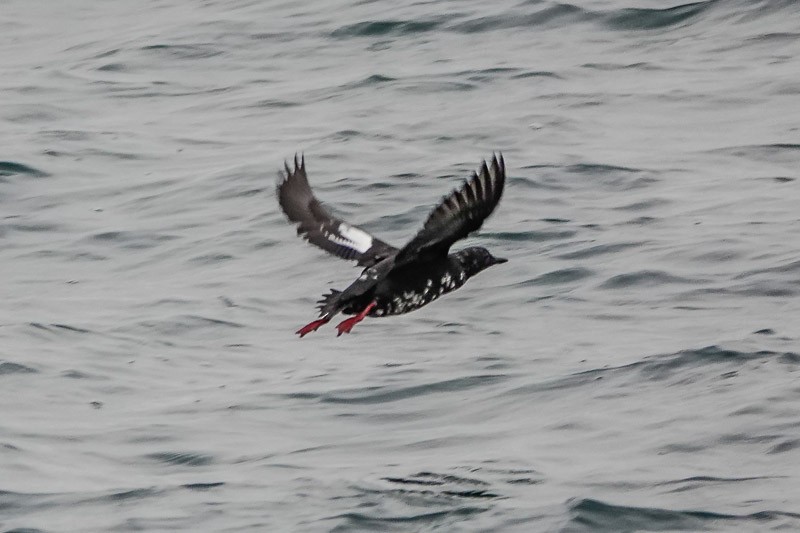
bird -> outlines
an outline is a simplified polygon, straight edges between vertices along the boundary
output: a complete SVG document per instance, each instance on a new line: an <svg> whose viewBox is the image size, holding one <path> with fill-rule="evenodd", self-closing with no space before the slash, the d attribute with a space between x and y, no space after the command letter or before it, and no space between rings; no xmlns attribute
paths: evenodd
<svg viewBox="0 0 800 533"><path fill-rule="evenodd" d="M469 247L450 253L453 244L479 229L496 208L503 193L506 174L502 153L497 152L488 163L484 160L478 169L461 186L445 196L430 213L421 230L401 248L395 247L363 230L332 215L315 196L309 184L304 155L294 155L293 168L284 160L284 169L280 172L276 193L279 204L289 221L297 225L298 235L323 250L342 259L355 261L363 269L359 277L343 290L332 289L318 301L319 318L295 331L301 338L323 326L339 313L353 316L336 325L338 336L351 332L354 326L366 317L383 317L411 312L462 286L468 279L491 266L507 262L505 258L495 257L485 247Z"/></svg>

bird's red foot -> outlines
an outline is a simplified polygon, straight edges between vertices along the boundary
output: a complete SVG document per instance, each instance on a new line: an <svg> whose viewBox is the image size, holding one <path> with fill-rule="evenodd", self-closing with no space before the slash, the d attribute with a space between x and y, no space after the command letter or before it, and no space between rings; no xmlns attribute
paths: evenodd
<svg viewBox="0 0 800 533"><path fill-rule="evenodd" d="M319 319L312 322L301 328L296 332L301 338L307 334L316 330L323 325L327 323L331 319L325 318Z"/></svg>
<svg viewBox="0 0 800 533"><path fill-rule="evenodd" d="M363 320L365 316L369 313L372 308L376 306L376 302L371 302L366 308L357 315L353 317L346 319L336 326L338 332L337 337L344 333L350 333L353 327L359 322Z"/></svg>

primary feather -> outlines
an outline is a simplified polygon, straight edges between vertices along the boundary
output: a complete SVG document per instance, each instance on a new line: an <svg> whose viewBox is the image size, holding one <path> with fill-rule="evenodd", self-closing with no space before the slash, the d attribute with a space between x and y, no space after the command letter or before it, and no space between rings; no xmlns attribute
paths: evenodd
<svg viewBox="0 0 800 533"><path fill-rule="evenodd" d="M431 212L422 229L415 237L398 252L395 263L399 267L409 261L438 256L447 255L450 248L455 242L464 238L481 227L484 221L493 211L499 202L503 192L505 180L505 165L503 157L499 154L494 156L488 167L484 160L478 172L473 172L472 177L459 189L455 190L443 198L439 205Z"/></svg>

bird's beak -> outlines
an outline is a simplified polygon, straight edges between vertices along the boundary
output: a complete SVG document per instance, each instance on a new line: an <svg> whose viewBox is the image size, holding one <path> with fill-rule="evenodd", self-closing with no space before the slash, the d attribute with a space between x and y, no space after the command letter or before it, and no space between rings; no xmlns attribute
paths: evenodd
<svg viewBox="0 0 800 533"><path fill-rule="evenodd" d="M494 257L494 264L499 264L506 263L508 260L509 259L503 258Z"/></svg>

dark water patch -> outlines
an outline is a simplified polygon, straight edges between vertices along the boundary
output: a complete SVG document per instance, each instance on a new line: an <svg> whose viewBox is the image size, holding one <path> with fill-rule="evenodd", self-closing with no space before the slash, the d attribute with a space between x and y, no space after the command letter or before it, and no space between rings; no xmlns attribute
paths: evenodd
<svg viewBox="0 0 800 533"><path fill-rule="evenodd" d="M614 210L621 211L642 211L669 204L668 200L657 198L652 198L652 199L635 202L613 208Z"/></svg>
<svg viewBox="0 0 800 533"><path fill-rule="evenodd" d="M399 173L390 175L389 177L395 179L399 180L404 184L412 185L423 186L423 183L417 181L424 177L424 176L418 173L408 172Z"/></svg>
<svg viewBox="0 0 800 533"><path fill-rule="evenodd" d="M89 499L91 501L115 503L124 502L131 500L137 500L151 497L161 495L162 491L149 487L147 488L140 488L118 491L113 491L107 494L95 498Z"/></svg>
<svg viewBox="0 0 800 533"><path fill-rule="evenodd" d="M591 276L595 273L587 268L575 267L548 272L533 279L531 283L534 285L557 285L571 283Z"/></svg>
<svg viewBox="0 0 800 533"><path fill-rule="evenodd" d="M171 84L166 82L153 82L145 85L136 85L128 83L118 87L110 86L103 89L107 96L113 98L129 98L133 99L146 98L157 99L163 97L196 97L204 95L212 95L230 92L232 87L214 87L203 89L188 88L182 85ZM112 152L87 150L88 155L111 156L117 155ZM122 159L145 159L144 155L135 156L131 154L120 153ZM150 159L156 159L151 154Z"/></svg>
<svg viewBox="0 0 800 533"><path fill-rule="evenodd" d="M54 323L49 325L52 327L67 331L86 334L87 333L91 333L91 331L86 329L64 324Z"/></svg>
<svg viewBox="0 0 800 533"><path fill-rule="evenodd" d="M350 89L379 86L385 84L396 81L398 80L395 78L378 74L374 74L360 80L342 85L338 88L345 90Z"/></svg>
<svg viewBox="0 0 800 533"><path fill-rule="evenodd" d="M114 56L121 52L122 49L118 48L113 48L97 54L92 57L95 59L103 59L105 58Z"/></svg>
<svg viewBox="0 0 800 533"><path fill-rule="evenodd" d="M562 167L563 171L572 174L591 177L593 183L598 183L612 190L616 190L625 191L647 187L659 181L655 178L647 175L647 172L641 169L603 164L581 163Z"/></svg>
<svg viewBox="0 0 800 533"><path fill-rule="evenodd" d="M66 141L87 141L91 140L92 136L89 132L80 130L53 129L51 130L43 130L39 132L39 135L49 139L54 139Z"/></svg>
<svg viewBox="0 0 800 533"><path fill-rule="evenodd" d="M556 191L561 191L568 190L570 186L557 178L552 176L547 176L537 179L526 177L508 177L507 181L515 190L520 188L527 189L542 189ZM552 167L532 166L523 168L537 169L546 168L554 168Z"/></svg>
<svg viewBox="0 0 800 533"><path fill-rule="evenodd" d="M28 493L0 490L0 511L27 511L42 510L46 508L56 506L59 502L57 494L43 493Z"/></svg>
<svg viewBox="0 0 800 533"><path fill-rule="evenodd" d="M483 233L483 237L494 239L501 241L518 242L541 242L566 239L573 237L577 232L573 230L542 230L540 231L499 232L489 232Z"/></svg>
<svg viewBox="0 0 800 533"><path fill-rule="evenodd" d="M717 440L717 442L724 445L733 444L761 444L774 442L782 437L779 435L765 435L754 433L732 433L723 435Z"/></svg>
<svg viewBox="0 0 800 533"><path fill-rule="evenodd" d="M746 362L754 360L781 360L783 353L768 350L742 351L711 345L701 348L684 350L669 354L650 356L638 361L626 365L593 369L575 373L558 379L528 384L503 393L507 396L524 395L562 391L584 387L591 383L617 379L635 380L638 384L644 380L654 382L662 382L676 377L682 380L691 379L687 370L710 365L731 365L740 366Z"/></svg>
<svg viewBox="0 0 800 533"><path fill-rule="evenodd" d="M635 63L587 63L580 66L584 68L603 71L630 70L636 70L649 71L664 70L663 68L646 62L637 62Z"/></svg>
<svg viewBox="0 0 800 533"><path fill-rule="evenodd" d="M598 183L612 190L625 191L647 187L658 181L657 179L646 175L644 170L627 167L601 164L593 164L583 163L563 167L563 171L572 174L591 177L593 183Z"/></svg>
<svg viewBox="0 0 800 533"><path fill-rule="evenodd" d="M0 360L0 375L19 374L25 374L38 373L38 370L15 362L7 361Z"/></svg>
<svg viewBox="0 0 800 533"><path fill-rule="evenodd" d="M379 404L392 402L434 394L455 392L493 385L509 379L505 374L490 374L488 375L478 375L434 382L420 385L396 388L387 386L367 387L321 395L319 399L323 403L346 404Z"/></svg>
<svg viewBox="0 0 800 533"><path fill-rule="evenodd" d="M458 81L427 79L421 79L416 81L408 81L398 86L398 90L405 93L414 94L427 94L441 92L446 92L455 91L459 92L477 90L478 84Z"/></svg>
<svg viewBox="0 0 800 533"><path fill-rule="evenodd" d="M113 63L108 63L96 68L97 71L102 72L125 72L129 70L128 66L124 63L118 62L111 62Z"/></svg>
<svg viewBox="0 0 800 533"><path fill-rule="evenodd" d="M453 24L448 29L458 32L471 34L516 28L524 28L563 27L583 21L587 21L594 18L590 12L570 4L554 4L532 13L524 13L509 11L501 15L488 16L476 18ZM542 5L537 2L537 6Z"/></svg>
<svg viewBox="0 0 800 533"><path fill-rule="evenodd" d="M544 483L544 479L539 479L528 477L518 477L516 478L506 479L505 482L512 485L536 485Z"/></svg>
<svg viewBox="0 0 800 533"><path fill-rule="evenodd" d="M724 154L748 159L761 162L776 163L785 163L796 164L800 155L800 144L784 143L773 143L775 144L748 145L727 147L710 150L709 153L714 154Z"/></svg>
<svg viewBox="0 0 800 533"><path fill-rule="evenodd" d="M469 498L488 499L492 499L502 497L495 493L485 490L464 490L460 491L452 490L443 490L442 493L443 495L456 497L461 498Z"/></svg>
<svg viewBox="0 0 800 533"><path fill-rule="evenodd" d="M629 243L622 243L597 245L571 252L561 254L554 256L560 259L565 259L570 260L591 258L607 254L617 253L627 249L641 246L645 244L644 242L633 242Z"/></svg>
<svg viewBox="0 0 800 533"><path fill-rule="evenodd" d="M516 80L534 78L542 78L563 79L563 77L552 71L547 71L529 70L512 75L510 79Z"/></svg>
<svg viewBox="0 0 800 533"><path fill-rule="evenodd" d="M133 501L160 495L164 492L151 487L126 490L115 490L105 493L86 496L80 493L25 493L6 491L0 491L0 510L33 513L66 506L73 508L77 505L84 504L102 504L117 505L121 502Z"/></svg>
<svg viewBox="0 0 800 533"><path fill-rule="evenodd" d="M471 82L480 83L488 83L496 81L499 79L525 79L539 77L561 79L556 73L548 71L526 71L519 68L500 67L486 69L462 71L453 74L460 78L465 78Z"/></svg>
<svg viewBox="0 0 800 533"><path fill-rule="evenodd" d="M43 103L37 105L17 105L14 114L7 116L6 120L11 123L26 124L35 124L50 125L56 122L66 119L69 115L64 108L57 107Z"/></svg>
<svg viewBox="0 0 800 533"><path fill-rule="evenodd" d="M599 288L608 289L618 289L636 287L649 287L670 284L684 284L701 283L701 280L694 280L672 275L662 271L648 270L616 275L610 278L601 284Z"/></svg>
<svg viewBox="0 0 800 533"><path fill-rule="evenodd" d="M712 250L710 251L702 251L692 256L693 260L707 263L720 264L730 262L740 258L744 255L740 252L729 250Z"/></svg>
<svg viewBox="0 0 800 533"><path fill-rule="evenodd" d="M36 528L20 527L22 528L15 528L7 530L3 533L48 533L47 531Z"/></svg>
<svg viewBox="0 0 800 533"><path fill-rule="evenodd" d="M775 445L766 452L769 454L778 454L788 452L800 448L800 439L789 439L781 442Z"/></svg>
<svg viewBox="0 0 800 533"><path fill-rule="evenodd" d="M746 42L765 43L770 44L791 43L800 40L800 33L784 32L775 32L771 33L766 33L745 39Z"/></svg>
<svg viewBox="0 0 800 533"><path fill-rule="evenodd" d="M643 172L639 169L605 164L581 163L564 167L567 172L579 174L590 174L595 175L599 174L603 175L608 174L631 173L638 173Z"/></svg>
<svg viewBox="0 0 800 533"><path fill-rule="evenodd" d="M660 220L658 217L646 216L639 216L641 217L636 217L627 221L623 222L624 225L629 225L642 226L649 225L656 222Z"/></svg>
<svg viewBox="0 0 800 533"><path fill-rule="evenodd" d="M216 254L207 254L194 257L189 260L190 262L198 264L207 265L217 264L231 260L236 258L234 256L227 254L220 253Z"/></svg>
<svg viewBox="0 0 800 533"><path fill-rule="evenodd" d="M208 43L187 45L181 44L159 44L144 46L140 48L141 51L155 53L161 56L165 56L181 60L188 60L205 59L217 56L223 53L216 44Z"/></svg>
<svg viewBox="0 0 800 533"><path fill-rule="evenodd" d="M188 452L159 452L146 455L145 458L171 465L180 466L206 466L214 463L214 458L210 455Z"/></svg>
<svg viewBox="0 0 800 533"><path fill-rule="evenodd" d="M88 158L97 157L104 158L116 161L137 161L152 158L140 153L123 152L119 151L105 150L93 148L89 148L81 151L79 156Z"/></svg>
<svg viewBox="0 0 800 533"><path fill-rule="evenodd" d="M107 231L92 235L90 240L100 243L109 243L124 249L137 250L148 249L156 247L166 242L179 239L177 235L155 233L151 232L125 231Z"/></svg>
<svg viewBox="0 0 800 533"><path fill-rule="evenodd" d="M749 284L729 287L707 288L702 288L689 291L681 294L680 297L685 300L702 300L710 295L721 296L738 296L753 297L776 298L788 298L796 295L800 290L784 284L771 281L759 281Z"/></svg>
<svg viewBox="0 0 800 533"><path fill-rule="evenodd" d="M695 19L707 11L716 4L716 0L709 0L704 2L691 3L662 9L632 8L615 10L604 15L604 24L612 30L656 30L669 28Z"/></svg>
<svg viewBox="0 0 800 533"><path fill-rule="evenodd" d="M659 483L660 486L677 486L669 491L677 493L696 490L707 486L720 485L736 484L776 479L781 476L762 476L740 477L726 477L704 476L694 476L686 478Z"/></svg>
<svg viewBox="0 0 800 533"><path fill-rule="evenodd" d="M411 526L414 531L420 531L420 528L446 529L464 520L487 510L483 508L466 506L461 506L451 510L390 515L375 516L359 512L346 513L331 518L343 521L332 529L332 533L338 533L354 531L390 531L407 532Z"/></svg>
<svg viewBox="0 0 800 533"><path fill-rule="evenodd" d="M72 369L64 371L60 374L63 377L70 379L97 379L97 376L79 370Z"/></svg>
<svg viewBox="0 0 800 533"><path fill-rule="evenodd" d="M181 487L194 491L204 492L212 489L220 487L226 484L223 482L209 482L205 483L194 483L181 485Z"/></svg>
<svg viewBox="0 0 800 533"><path fill-rule="evenodd" d="M347 141L361 137L365 135L363 132L357 130L347 129L345 130L340 130L333 133L328 136L331 140L338 141Z"/></svg>
<svg viewBox="0 0 800 533"><path fill-rule="evenodd" d="M488 486L490 483L474 478L466 478L458 476L428 472L422 472L406 477L389 477L381 478L392 483L407 485L430 486L441 486L450 485L455 483L460 484L476 486Z"/></svg>
<svg viewBox="0 0 800 533"><path fill-rule="evenodd" d="M30 166L24 164L11 161L0 161L0 178L16 175L25 175L37 178L46 177L50 174Z"/></svg>
<svg viewBox="0 0 800 533"><path fill-rule="evenodd" d="M41 232L52 232L57 230L61 227L53 223L37 222L39 223L33 222L31 223L13 223L0 225L0 228L12 230L20 232L30 232L34 233Z"/></svg>
<svg viewBox="0 0 800 533"><path fill-rule="evenodd" d="M793 279L800 279L800 260L795 260L773 267L750 270L736 276L734 279L744 279L755 276L759 276L765 274L790 274Z"/></svg>
<svg viewBox="0 0 800 533"><path fill-rule="evenodd" d="M741 364L747 361L759 359L777 359L781 354L777 352L765 350L753 351L743 351L728 349L714 345L710 345L699 349L684 350L670 355L650 357L640 362L626 366L630 369L636 368L645 378L660 381L685 368L712 364L729 363Z"/></svg>
<svg viewBox="0 0 800 533"><path fill-rule="evenodd" d="M335 38L363 37L386 36L395 36L421 34L435 30L441 26L444 21L440 19L420 20L410 20L389 19L383 20L365 21L340 27L332 32L330 35Z"/></svg>
<svg viewBox="0 0 800 533"><path fill-rule="evenodd" d="M763 335L774 335L775 333L774 329L769 328L765 328L753 332L754 334Z"/></svg>
<svg viewBox="0 0 800 533"><path fill-rule="evenodd" d="M738 14L737 22L748 22L771 16L778 15L792 16L797 14L797 4L796 0L761 0L750 2L738 2L739 8L734 13ZM721 4L726 5L726 1Z"/></svg>
<svg viewBox="0 0 800 533"><path fill-rule="evenodd" d="M194 315L183 315L172 319L168 319L156 321L148 321L140 322L139 325L145 328L161 334L169 336L195 332L201 332L211 334L218 328L243 328L244 325L234 322L218 319Z"/></svg>
<svg viewBox="0 0 800 533"><path fill-rule="evenodd" d="M765 511L742 515L735 515L696 510L676 510L616 505L593 499L581 499L569 502L570 522L561 530L567 532L622 532L645 531L701 531L718 526L722 523L727 523L729 527L754 527L756 523L764 523L787 518L798 519L800 514L774 511Z"/></svg>
<svg viewBox="0 0 800 533"><path fill-rule="evenodd" d="M296 107L302 105L300 102L281 99L269 98L271 99L266 99L260 100L253 104L252 103L252 107L260 108L275 109L282 109Z"/></svg>
<svg viewBox="0 0 800 533"><path fill-rule="evenodd" d="M794 280L788 283L795 285L799 287L788 286L787 284L772 280L767 281L759 281L739 287L734 287L724 292L741 296L752 296L772 298L788 298L797 295L800 290L800 281Z"/></svg>

